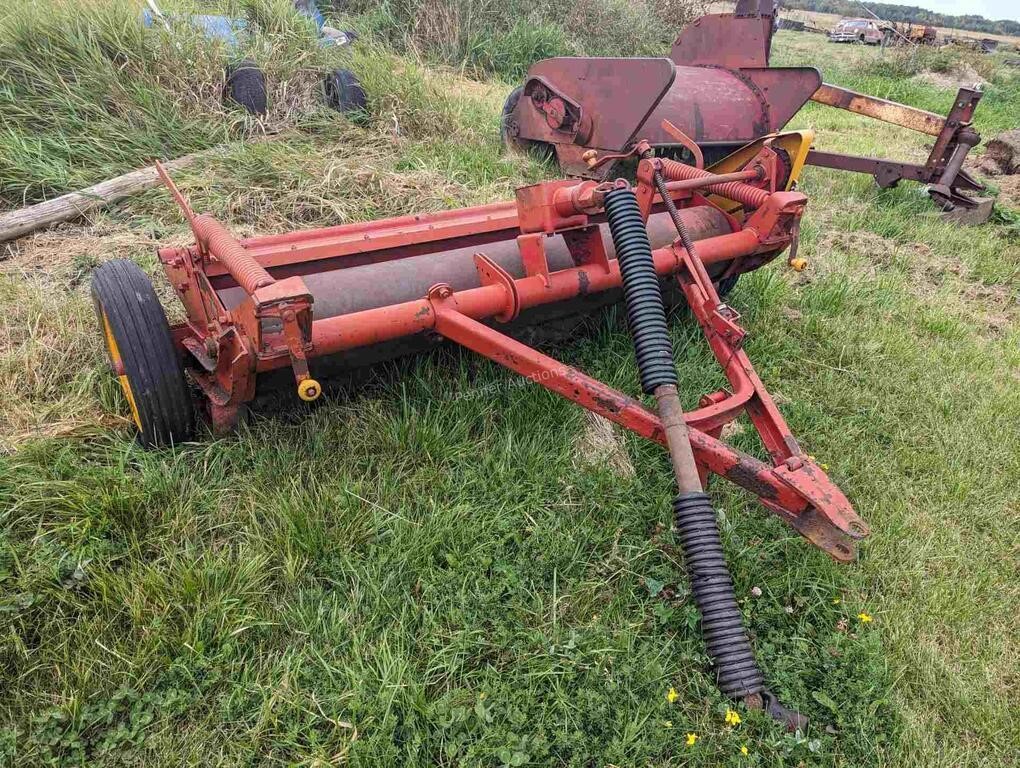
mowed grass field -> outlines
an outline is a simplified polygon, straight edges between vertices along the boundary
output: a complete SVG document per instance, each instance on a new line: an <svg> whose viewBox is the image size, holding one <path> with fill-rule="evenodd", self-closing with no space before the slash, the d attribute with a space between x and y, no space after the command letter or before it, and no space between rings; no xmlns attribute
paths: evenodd
<svg viewBox="0 0 1020 768"><path fill-rule="evenodd" d="M97 216L9 244L0 263L0 686L0 754L9 765L808 766L1010 766L1018 762L1020 487L1020 209L1007 196L992 223L969 229L942 221L916 185L881 191L868 179L808 168L799 186L811 197L801 243L808 270L793 274L780 262L742 278L730 299L750 333L748 351L805 449L823 463L873 529L855 564L836 566L734 486L712 483L734 579L767 681L783 700L813 718L809 732L798 737L742 707L734 726L709 673L669 516L674 484L662 450L592 423L579 409L465 352L451 349L377 369L358 390L329 386L321 402L306 407L286 393L262 399L238 435L148 453L135 445L127 405L107 370L88 295L88 273L106 258L133 257L161 284L153 247L190 238L167 193L155 189ZM82 24L26 1L0 13L0 183L7 208L103 178L148 159L225 143L209 161L177 175L186 196L245 235L506 199L517 185L556 175L553 167L503 151L498 139L499 108L513 84L430 65L365 38L350 53L320 50L302 27L272 13L254 44L257 57L269 65L273 105L265 127L218 105L217 77L226 54L181 34L141 36L125 5L81 15ZM944 112L955 94L916 76L929 66L952 73L956 59L912 60L781 31L775 63L819 65L828 81ZM815 129L819 148L922 159L926 138L809 104L790 126ZM630 343L617 311L551 353L634 395L639 391ZM995 57L967 62L989 81L976 126L986 136L1018 126L1020 81ZM723 383L695 325L680 311L671 325L687 405ZM369 93L370 116L352 124L321 108L314 94L319 69L343 64L357 71ZM729 438L744 450L760 451L748 423Z"/></svg>

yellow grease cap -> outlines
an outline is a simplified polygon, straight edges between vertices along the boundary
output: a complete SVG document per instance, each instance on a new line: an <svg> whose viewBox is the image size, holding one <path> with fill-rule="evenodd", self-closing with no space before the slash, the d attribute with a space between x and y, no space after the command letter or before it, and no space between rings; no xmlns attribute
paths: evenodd
<svg viewBox="0 0 1020 768"><path fill-rule="evenodd" d="M298 395L302 400L310 402L316 400L321 394L322 390L320 384L314 379L309 378L301 381L298 385Z"/></svg>

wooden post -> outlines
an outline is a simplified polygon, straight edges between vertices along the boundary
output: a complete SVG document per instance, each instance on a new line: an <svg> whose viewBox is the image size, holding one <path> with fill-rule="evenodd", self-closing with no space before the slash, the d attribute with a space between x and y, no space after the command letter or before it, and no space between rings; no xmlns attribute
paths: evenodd
<svg viewBox="0 0 1020 768"><path fill-rule="evenodd" d="M133 171L76 192L71 193L21 209L0 214L0 242L11 240L53 224L78 218L91 211L99 209L162 183L154 167ZM202 153L198 153L169 161L164 165L170 170L181 169L192 163Z"/></svg>
<svg viewBox="0 0 1020 768"><path fill-rule="evenodd" d="M78 218L93 210L100 209L145 190L160 185L161 181L155 167L148 167L124 174L79 191L66 194L56 198L21 209L0 214L0 243L20 237L53 224ZM170 172L182 169L223 149L222 145L164 162L163 167ZM283 135L274 133L260 137L254 141L271 141Z"/></svg>

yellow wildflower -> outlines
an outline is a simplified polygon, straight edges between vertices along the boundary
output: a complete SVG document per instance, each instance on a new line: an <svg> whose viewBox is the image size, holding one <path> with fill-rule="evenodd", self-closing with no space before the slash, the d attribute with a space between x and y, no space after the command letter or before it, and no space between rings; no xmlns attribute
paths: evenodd
<svg viewBox="0 0 1020 768"><path fill-rule="evenodd" d="M832 605L836 605L840 604L841 600L839 597L836 597L832 599Z"/></svg>
<svg viewBox="0 0 1020 768"><path fill-rule="evenodd" d="M667 701L671 704L675 702L679 697L678 693L674 687L670 687L666 695Z"/></svg>
<svg viewBox="0 0 1020 768"><path fill-rule="evenodd" d="M686 745L689 747L694 746L698 738L697 733L686 733Z"/></svg>
<svg viewBox="0 0 1020 768"><path fill-rule="evenodd" d="M740 724L741 720L739 713L728 708L725 715L725 722L730 725L735 726Z"/></svg>
<svg viewBox="0 0 1020 768"><path fill-rule="evenodd" d="M749 753L748 747L746 745L742 745L740 749L740 751L743 756L747 756Z"/></svg>
<svg viewBox="0 0 1020 768"><path fill-rule="evenodd" d="M663 722L663 727L669 729L673 727L673 723L671 720L667 720Z"/></svg>
<svg viewBox="0 0 1020 768"><path fill-rule="evenodd" d="M873 617L867 613L861 612L863 613L858 614L857 618L863 623L869 623L873 621Z"/></svg>

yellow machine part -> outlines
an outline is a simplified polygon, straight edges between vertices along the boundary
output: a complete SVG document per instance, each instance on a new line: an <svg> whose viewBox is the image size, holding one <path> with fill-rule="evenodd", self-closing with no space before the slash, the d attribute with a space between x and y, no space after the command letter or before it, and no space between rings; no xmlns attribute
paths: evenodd
<svg viewBox="0 0 1020 768"><path fill-rule="evenodd" d="M124 370L124 366L122 357L105 311L102 311L102 317L104 336L109 357L122 390L129 404L134 422L139 430L143 429L130 381Z"/></svg>
<svg viewBox="0 0 1020 768"><path fill-rule="evenodd" d="M310 402L315 400L321 395L322 389L320 383L314 379L306 378L299 382L297 390L299 396L303 401Z"/></svg>
<svg viewBox="0 0 1020 768"><path fill-rule="evenodd" d="M793 188L805 163L815 136L814 131L802 130L770 134L748 144L709 167L705 170L720 174L741 170L759 153L766 142L771 142L772 147L784 150L790 159L791 167L785 190L789 190ZM729 212L733 212L742 207L740 204L718 196L708 198Z"/></svg>

